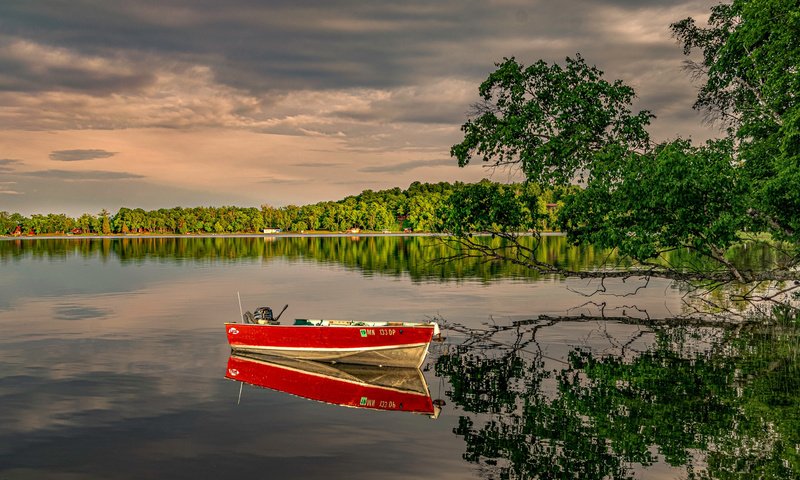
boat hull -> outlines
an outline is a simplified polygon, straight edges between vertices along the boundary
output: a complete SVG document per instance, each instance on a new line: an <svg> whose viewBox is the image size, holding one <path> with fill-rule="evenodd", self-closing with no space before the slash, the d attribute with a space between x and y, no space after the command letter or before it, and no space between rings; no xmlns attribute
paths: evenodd
<svg viewBox="0 0 800 480"><path fill-rule="evenodd" d="M247 351L306 360L385 366L419 368L423 363L436 328L435 324L336 324L327 323L323 325L268 325L225 323L229 345L235 351Z"/></svg>

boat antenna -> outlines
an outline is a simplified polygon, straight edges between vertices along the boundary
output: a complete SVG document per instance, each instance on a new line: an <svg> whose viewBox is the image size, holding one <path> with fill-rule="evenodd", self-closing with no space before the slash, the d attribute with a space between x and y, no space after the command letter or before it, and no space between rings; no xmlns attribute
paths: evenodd
<svg viewBox="0 0 800 480"><path fill-rule="evenodd" d="M237 402L237 406L240 405L241 398L242 394L242 390L244 382L240 382L240 389L238 398Z"/></svg>
<svg viewBox="0 0 800 480"><path fill-rule="evenodd" d="M241 299L239 291L237 291L237 295L239 303L240 317L240 318L244 318L243 312L242 309Z"/></svg>
<svg viewBox="0 0 800 480"><path fill-rule="evenodd" d="M275 321L278 321L280 317L288 307L288 304L286 304L275 319Z"/></svg>

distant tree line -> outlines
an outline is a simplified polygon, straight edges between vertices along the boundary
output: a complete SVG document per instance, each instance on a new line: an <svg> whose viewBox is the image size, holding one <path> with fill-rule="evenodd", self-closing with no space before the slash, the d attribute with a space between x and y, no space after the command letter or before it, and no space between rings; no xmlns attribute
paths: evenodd
<svg viewBox="0 0 800 480"><path fill-rule="evenodd" d="M398 187L379 191L365 190L359 194L336 201L329 201L301 206L291 205L280 207L264 205L260 208L227 206L159 209L147 211L143 209L122 207L114 215L104 209L97 215L85 213L76 218L57 213L25 215L0 211L0 235L59 234L126 234L141 233L164 234L202 234L257 233L271 227L286 232L321 231L345 231L355 228L367 231L402 231L441 232L447 228L447 217L452 208L449 202L454 193L477 189L506 199L506 208L501 213L513 212L517 228L526 230L534 225L551 230L555 224L555 212L560 201L572 187L543 188L532 184L501 184L484 180L475 184L441 182L437 183L413 182L405 191ZM483 230L488 226L485 221L473 225L476 230ZM509 221L504 217L503 224Z"/></svg>

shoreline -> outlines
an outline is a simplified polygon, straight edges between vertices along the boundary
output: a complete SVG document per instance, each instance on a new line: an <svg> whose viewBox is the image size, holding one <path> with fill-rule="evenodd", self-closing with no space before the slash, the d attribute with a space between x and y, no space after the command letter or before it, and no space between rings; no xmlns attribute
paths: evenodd
<svg viewBox="0 0 800 480"><path fill-rule="evenodd" d="M0 241L19 240L59 240L68 239L72 240L95 239L149 239L218 238L308 238L318 237L323 238L352 237L443 237L452 236L451 234L441 233L414 232L408 233L398 232L394 233L353 233L325 232L323 233L236 233L216 234L212 233L198 234L114 234L104 235L100 234L62 235L51 234L16 236L0 236ZM540 236L564 236L562 232L542 232ZM489 236L491 233L476 233L475 236ZM533 233L520 233L519 236L529 236Z"/></svg>

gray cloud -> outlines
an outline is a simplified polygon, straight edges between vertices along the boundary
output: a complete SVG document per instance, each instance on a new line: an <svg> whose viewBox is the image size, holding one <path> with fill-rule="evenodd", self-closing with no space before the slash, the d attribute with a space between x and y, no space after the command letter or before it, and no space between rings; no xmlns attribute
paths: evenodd
<svg viewBox="0 0 800 480"><path fill-rule="evenodd" d="M396 173L405 172L419 168L449 166L455 166L455 162L450 159L436 159L432 160L418 160L381 165L370 166L359 169L360 172L369 173Z"/></svg>
<svg viewBox="0 0 800 480"><path fill-rule="evenodd" d="M63 304L55 307L54 318L62 320L80 320L98 318L103 318L108 316L110 312L108 310L92 306L73 304Z"/></svg>
<svg viewBox="0 0 800 480"><path fill-rule="evenodd" d="M597 45L636 48L629 39L593 35L600 28L596 20L611 9L632 13L651 11L663 26L665 37L668 24L698 10L696 3L686 0L666 2L601 1L575 0L567 4L546 2L467 2L452 0L433 3L422 0L406 2L357 2L353 0L255 3L248 0L233 0L222 9L214 2L196 2L148 0L127 4L98 4L84 0L76 0L66 9L54 0L31 3L7 2L0 3L0 30L13 37L71 49L100 58L150 62L154 54L176 62L210 65L219 81L231 86L255 92L304 88L325 89L359 87L384 88L423 82L443 74L479 78L502 56L554 59ZM18 79L4 88L45 89L50 85L101 92L141 88L154 80L146 69L51 67L45 76L13 55L5 61L6 78ZM687 14L672 13L667 9L686 5ZM624 50L605 52L600 60L623 54Z"/></svg>
<svg viewBox="0 0 800 480"><path fill-rule="evenodd" d="M114 156L117 152L111 152L100 149L77 149L75 150L60 150L51 152L49 156L51 160L71 162L72 161L77 161L107 158Z"/></svg>
<svg viewBox="0 0 800 480"><path fill-rule="evenodd" d="M56 169L44 170L20 173L19 176L42 178L65 180L72 181L93 181L116 180L123 180L145 178L142 175L124 172L94 170L80 171L72 171Z"/></svg>
<svg viewBox="0 0 800 480"><path fill-rule="evenodd" d="M380 0L366 3L353 0L231 0L223 7L215 0L148 0L117 2L41 0L36 2L0 2L0 127L9 139L26 130L31 141L3 154L24 159L31 172L19 172L19 160L0 162L0 172L19 181L12 190L27 194L3 196L6 205L59 210L68 201L77 209L89 204L114 207L136 200L141 205L206 204L212 201L285 204L313 202L378 186L392 186L413 181L464 180L475 172L454 169L455 160L418 160L445 157L451 145L461 140L459 129L477 95L478 86L504 57L513 56L526 65L540 59L557 63L578 52L606 73L607 80L620 79L634 87L639 97L634 109L648 109L658 116L651 130L655 141L680 135L702 140L715 134L691 108L697 88L680 68L684 56L669 31L669 23L691 16L701 19L718 0L567 0L560 2L521 0L474 1ZM162 147L190 135L223 141L244 132L263 134L257 143L274 156L244 161L226 157L223 149L185 151L197 175L187 175L179 181L160 179L152 162L143 161L140 168L153 183L127 172L47 170L42 160L74 161L108 158L113 151L174 152L169 161L185 165L184 150ZM228 161L243 173L238 192L208 180L207 172ZM121 129L147 142L132 142L129 148L90 132ZM71 182L93 180L103 195L86 201ZM331 151L323 157L298 155L299 142ZM50 132L69 132L70 142L54 143ZM64 145L89 145L99 150L51 150Z"/></svg>
<svg viewBox="0 0 800 480"><path fill-rule="evenodd" d="M13 171L13 166L21 164L22 162L18 160L14 159L0 159L0 172L9 172Z"/></svg>
<svg viewBox="0 0 800 480"><path fill-rule="evenodd" d="M227 205L257 206L265 202L279 205L284 196L275 195L272 188L250 191L215 191L200 187L194 189L178 186L166 187L147 178L130 174L117 175L113 172L102 172L86 175L71 174L64 177L56 171L36 172L32 175L16 174L16 185L8 189L25 192L25 195L10 195L4 198L1 210L29 215L35 213L64 213L76 217L86 212L97 214L103 207L114 212L122 206L156 209L169 206ZM298 191L297 186L291 186L290 191ZM298 199L291 199L296 203L303 203ZM91 189L88 195L84 185Z"/></svg>
<svg viewBox="0 0 800 480"><path fill-rule="evenodd" d="M310 168L332 168L345 166L347 164L341 163L334 163L336 162L327 163L317 162L319 163L305 162L298 163L292 164L293 167Z"/></svg>
<svg viewBox="0 0 800 480"><path fill-rule="evenodd" d="M284 185L303 184L307 182L307 179L299 178L284 178L272 176L266 176L254 181L259 184L274 185Z"/></svg>
<svg viewBox="0 0 800 480"><path fill-rule="evenodd" d="M0 182L0 195L21 195L24 193L17 190L15 186L17 182ZM2 170L0 167L0 173Z"/></svg>
<svg viewBox="0 0 800 480"><path fill-rule="evenodd" d="M56 91L69 91L86 92L97 95L105 95L127 91L137 91L155 82L155 76L146 70L132 68L126 59L118 58L116 54L109 56L96 56L89 52L74 51L66 49L49 39L35 35L16 37L0 34L0 69L4 74L0 76L0 91L29 92ZM0 19L0 25L6 23Z"/></svg>
<svg viewBox="0 0 800 480"><path fill-rule="evenodd" d="M213 1L149 0L126 4L98 4L87 0L75 0L67 9L54 0L35 2L0 2L0 91L78 91L97 96L144 93L157 97L176 88L157 83L176 75L192 75L192 67L206 67L213 82L259 100L261 110L246 102L228 107L232 117L248 119L254 128L279 134L305 134L297 125L286 125L270 107L287 92L365 88L395 91L390 97L373 99L367 108L312 113L331 122L322 131L340 132L339 121L460 124L471 100L462 93L429 88L446 77L472 86L468 94L474 97L479 83L502 57L515 56L526 64L538 60L559 61L579 51L613 78L623 78L647 98L649 85L661 92L657 79L643 78L667 57L674 60L668 68L678 69L682 54L668 33L669 22L707 11L714 2L606 0L572 0L560 3L507 0L491 3L456 0L364 3L348 0L261 3L248 0L231 0L223 10ZM63 118L52 111L37 120L38 124L73 122L79 128L181 127L186 121L195 124L222 123L220 110L199 111L204 99L191 103L179 97L167 100L171 113L131 110L119 116L120 104L96 114L81 109ZM15 117L13 124L36 128ZM67 102L58 109L82 107ZM266 119L273 120L268 128L257 122ZM217 98L231 92L211 92ZM351 130L348 138L356 138L359 132Z"/></svg>

